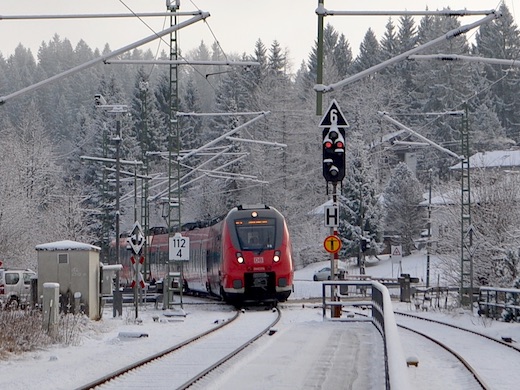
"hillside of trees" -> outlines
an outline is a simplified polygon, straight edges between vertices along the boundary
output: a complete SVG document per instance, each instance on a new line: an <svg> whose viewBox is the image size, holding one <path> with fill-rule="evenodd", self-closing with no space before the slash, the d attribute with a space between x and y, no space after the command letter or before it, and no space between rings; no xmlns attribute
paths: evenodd
<svg viewBox="0 0 520 390"><path fill-rule="evenodd" d="M35 267L35 245L66 238L106 247L114 234L114 174L103 163L85 160L81 156L114 158L116 127L115 116L94 106L94 94L103 94L110 104L127 104L129 113L121 117L121 159L144 162L135 173L150 175L150 226L165 226L160 197L168 182L168 149L178 148L169 138L170 71L168 66L100 64L38 90L15 98L3 105L0 129L3 157L0 169L0 257L9 267ZM317 47L309 47L309 60L296 66L290 64L279 42L264 43L260 36L252 50L236 59L221 52L217 44L209 46L203 41L197 49L181 56L189 60L243 60L260 62L260 66L179 66L178 112L188 113L233 113L237 115L178 116L181 150L195 149L254 118L240 113L270 112L263 118L242 129L234 136L288 145L285 147L224 141L231 148L220 157L204 165L204 171L220 167L240 155L246 155L221 170L250 177L216 178L201 171L189 173L182 191L182 222L206 219L224 214L235 204L270 204L288 217L297 266L328 258L322 250L323 221L311 211L329 199L322 173L320 116L315 114ZM520 73L517 67L458 61L407 61L398 63L349 86L324 95L325 104L335 98L351 126L347 130L347 176L342 185L342 237L345 249L341 256L352 256L358 253L360 236L369 236L374 248L380 248L385 230L392 229L407 238L406 247L426 226L424 210L417 207L418 195L424 192L431 175L434 188L457 186L449 170L454 159L433 148L417 148L417 169L411 174L398 165L401 159L393 144L381 142L385 135L396 131L396 127L382 120L377 111L386 112L428 138L460 155L460 117L438 114L458 110L468 110L471 152L514 148L520 143L520 100L516 97L520 86ZM334 83L452 30L461 25L461 19L442 16L425 16L416 24L410 16L387 20L385 35L379 40L369 28L355 58L347 37L328 24L324 33L324 84ZM9 58L0 54L0 94L4 96L110 52L111 48L93 49L81 41L73 48L68 38L56 36L49 42L43 42L35 56L21 44ZM462 34L420 54L446 53L515 60L520 54L520 32L505 4L501 7L502 17L479 28L472 44ZM129 176L121 179L121 231L128 230L141 215L140 189L144 183ZM503 251L517 260L520 243L514 228ZM207 156L195 155L181 162L183 175L207 160ZM136 49L118 58L135 60L154 59L153 53ZM495 278L486 267L486 280L510 286L515 276ZM444 257L456 262L460 252L455 248ZM500 253L499 242L492 242L489 251ZM398 210L411 210L401 222ZM482 229L494 229L489 217ZM168 59L168 54L163 52L158 59ZM479 255L484 260L488 251Z"/></svg>

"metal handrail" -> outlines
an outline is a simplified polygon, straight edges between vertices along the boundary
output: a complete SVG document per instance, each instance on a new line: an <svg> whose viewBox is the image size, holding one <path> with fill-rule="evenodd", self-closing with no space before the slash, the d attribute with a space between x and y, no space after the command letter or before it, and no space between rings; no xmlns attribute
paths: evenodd
<svg viewBox="0 0 520 390"><path fill-rule="evenodd" d="M479 315L483 315L495 319L504 317L504 311L506 312L507 320L518 321L520 318L520 289L513 289L494 287L479 287L479 294L478 304L479 308Z"/></svg>

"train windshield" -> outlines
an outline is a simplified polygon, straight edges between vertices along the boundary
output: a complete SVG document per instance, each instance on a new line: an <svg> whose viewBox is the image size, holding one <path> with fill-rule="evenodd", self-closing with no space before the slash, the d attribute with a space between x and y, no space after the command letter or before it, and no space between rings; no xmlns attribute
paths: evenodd
<svg viewBox="0 0 520 390"><path fill-rule="evenodd" d="M274 248L275 244L276 222L274 218L262 218L260 219L247 219L235 220L235 225L237 234L240 244L241 250L249 250L260 251Z"/></svg>

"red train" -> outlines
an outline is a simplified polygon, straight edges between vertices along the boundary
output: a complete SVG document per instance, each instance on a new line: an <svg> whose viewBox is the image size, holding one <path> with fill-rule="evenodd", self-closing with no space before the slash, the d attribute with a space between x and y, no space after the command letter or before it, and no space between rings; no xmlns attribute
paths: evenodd
<svg viewBox="0 0 520 390"><path fill-rule="evenodd" d="M230 303L237 304L253 302L283 302L290 296L293 286L293 266L291 250L291 243L285 219L280 212L270 206L240 206L232 209L226 216L206 224L189 224L184 226L182 235L190 238L190 260L183 264L184 291L200 292L218 296ZM154 235L149 237L148 261L150 274L156 279L163 276L168 255L168 233L164 231L156 231ZM129 263L129 251L123 250L121 256L125 271Z"/></svg>

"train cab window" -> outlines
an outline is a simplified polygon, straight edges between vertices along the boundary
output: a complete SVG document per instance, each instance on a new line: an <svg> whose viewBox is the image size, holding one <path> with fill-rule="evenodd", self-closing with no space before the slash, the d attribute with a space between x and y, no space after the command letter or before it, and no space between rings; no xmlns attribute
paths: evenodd
<svg viewBox="0 0 520 390"><path fill-rule="evenodd" d="M20 276L18 272L6 272L5 275L5 284L10 285L15 285L19 282L20 278Z"/></svg>
<svg viewBox="0 0 520 390"><path fill-rule="evenodd" d="M260 240L258 236L258 232L255 231L248 234L248 244L252 246L255 246L260 244Z"/></svg>
<svg viewBox="0 0 520 390"><path fill-rule="evenodd" d="M239 220L235 221L236 232L239 240L241 249L244 250L262 250L273 249L275 244L275 219L262 219L260 220L256 219L254 220Z"/></svg>

